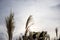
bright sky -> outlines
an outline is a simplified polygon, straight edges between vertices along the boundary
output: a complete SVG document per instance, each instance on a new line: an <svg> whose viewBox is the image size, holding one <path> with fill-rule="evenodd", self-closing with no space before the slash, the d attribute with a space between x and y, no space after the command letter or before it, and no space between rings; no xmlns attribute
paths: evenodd
<svg viewBox="0 0 60 40"><path fill-rule="evenodd" d="M15 20L15 28L14 35L17 35L21 33L24 33L25 27L24 29L26 21L29 15L32 15L33 17L34 24L35 25L31 26L30 30L35 31L40 31L44 30L48 32L48 35L49 33L51 37L54 37L55 35L55 28L57 27L59 30L59 34L60 32L60 0L0 0L0 32L2 32L2 28L4 32L5 28L5 20L4 22L5 17L9 15L11 8L12 8L15 15L14 19L15 18L14 22ZM4 30L3 28L4 26Z"/></svg>

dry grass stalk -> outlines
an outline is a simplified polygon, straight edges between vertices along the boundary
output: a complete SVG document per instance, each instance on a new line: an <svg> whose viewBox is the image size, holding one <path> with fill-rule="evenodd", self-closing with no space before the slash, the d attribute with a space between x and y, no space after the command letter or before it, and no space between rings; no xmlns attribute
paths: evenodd
<svg viewBox="0 0 60 40"><path fill-rule="evenodd" d="M27 20L26 25L25 37L27 35L28 29L30 26L28 26L30 22L32 19L32 15L30 15Z"/></svg>
<svg viewBox="0 0 60 40"><path fill-rule="evenodd" d="M9 40L12 40L12 38L14 27L14 22L13 21L14 17L13 19L14 15L11 13L9 17L6 17L6 25L7 31L9 38Z"/></svg>

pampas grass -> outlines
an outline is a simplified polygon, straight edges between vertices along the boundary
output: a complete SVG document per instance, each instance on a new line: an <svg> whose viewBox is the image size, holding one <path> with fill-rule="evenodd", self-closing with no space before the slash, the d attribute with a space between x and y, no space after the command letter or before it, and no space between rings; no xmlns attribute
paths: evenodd
<svg viewBox="0 0 60 40"><path fill-rule="evenodd" d="M5 21L6 19L6 25L7 31L9 38L9 40L12 40L12 37L14 28L14 24L13 20L14 18L14 14L11 13L10 16L6 17Z"/></svg>
<svg viewBox="0 0 60 40"><path fill-rule="evenodd" d="M28 26L32 19L32 15L30 15L27 20L25 30L26 28L25 35L26 37L28 30L29 26Z"/></svg>

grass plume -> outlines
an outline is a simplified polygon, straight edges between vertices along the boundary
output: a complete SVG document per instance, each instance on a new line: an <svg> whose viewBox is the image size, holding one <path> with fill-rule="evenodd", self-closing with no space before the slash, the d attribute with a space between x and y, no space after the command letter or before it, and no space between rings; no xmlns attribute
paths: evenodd
<svg viewBox="0 0 60 40"><path fill-rule="evenodd" d="M14 23L13 18L14 20L14 14L11 13L10 16L6 17L6 25L7 31L9 38L9 40L12 40L12 38L14 27Z"/></svg>
<svg viewBox="0 0 60 40"><path fill-rule="evenodd" d="M32 15L30 15L27 20L26 25L25 29L26 27L25 36L26 36L28 31L28 27L30 26L28 26L30 22L32 19Z"/></svg>

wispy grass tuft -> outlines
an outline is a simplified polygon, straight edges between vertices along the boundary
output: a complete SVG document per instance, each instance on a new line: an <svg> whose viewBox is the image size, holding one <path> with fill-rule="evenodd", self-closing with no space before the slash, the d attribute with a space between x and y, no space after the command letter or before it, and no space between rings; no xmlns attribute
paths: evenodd
<svg viewBox="0 0 60 40"><path fill-rule="evenodd" d="M32 19L32 15L30 15L27 20L26 25L25 29L26 27L25 35L26 37L28 30L29 26L28 26Z"/></svg>
<svg viewBox="0 0 60 40"><path fill-rule="evenodd" d="M14 27L14 20L13 22L14 18L14 14L11 13L10 16L6 17L5 21L6 19L6 25L7 31L9 38L9 40L12 40L12 38Z"/></svg>

